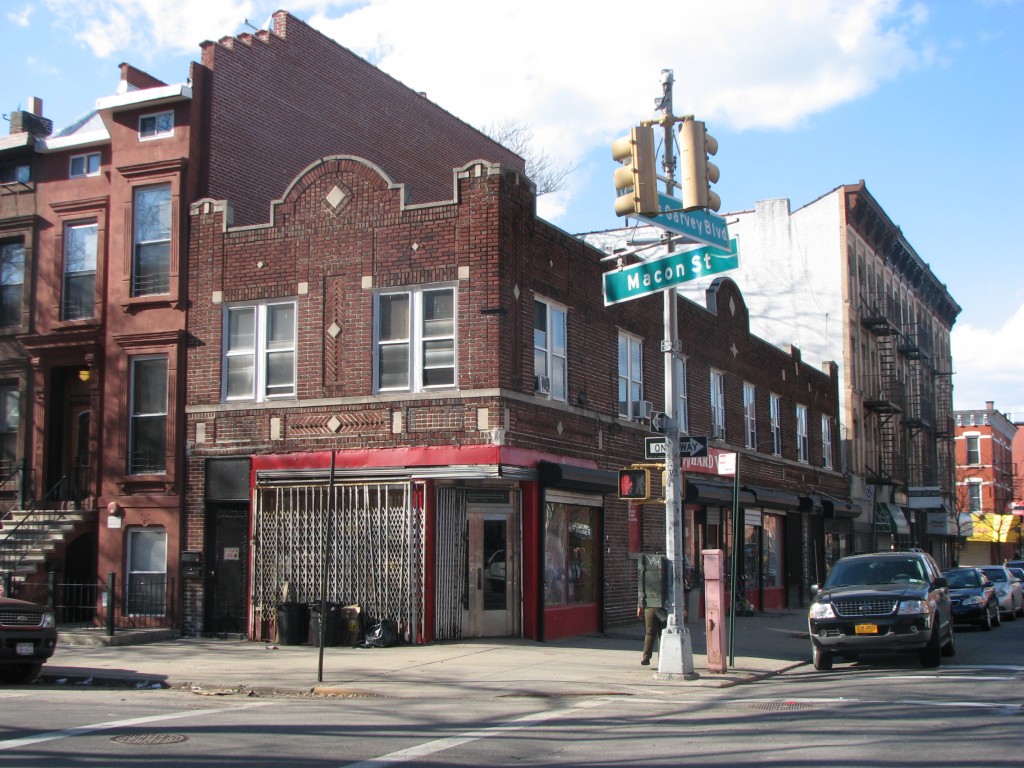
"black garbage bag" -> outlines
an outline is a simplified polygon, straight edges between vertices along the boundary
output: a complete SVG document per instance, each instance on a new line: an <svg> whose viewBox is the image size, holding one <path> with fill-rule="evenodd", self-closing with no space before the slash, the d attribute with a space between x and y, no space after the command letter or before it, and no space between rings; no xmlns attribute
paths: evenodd
<svg viewBox="0 0 1024 768"><path fill-rule="evenodd" d="M387 619L382 619L374 623L366 630L364 642L362 644L363 647L385 648L395 646L399 641L397 625L394 621Z"/></svg>

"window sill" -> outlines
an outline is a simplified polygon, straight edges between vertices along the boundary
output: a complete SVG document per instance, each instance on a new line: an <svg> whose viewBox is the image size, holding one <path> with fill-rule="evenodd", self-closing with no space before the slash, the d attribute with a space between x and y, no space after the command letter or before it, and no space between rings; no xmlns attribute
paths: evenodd
<svg viewBox="0 0 1024 768"><path fill-rule="evenodd" d="M127 314L134 314L145 310L152 309L169 308L177 310L182 308L183 304L178 297L168 294L161 294L159 295L147 296L129 299L121 304L122 311Z"/></svg>

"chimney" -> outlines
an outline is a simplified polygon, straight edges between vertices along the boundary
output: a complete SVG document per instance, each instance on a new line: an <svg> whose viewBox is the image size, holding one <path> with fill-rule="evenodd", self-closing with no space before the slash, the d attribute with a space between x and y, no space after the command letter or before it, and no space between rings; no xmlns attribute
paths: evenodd
<svg viewBox="0 0 1024 768"><path fill-rule="evenodd" d="M986 404L986 410L990 411L994 410L994 401L989 400L991 401L986 401L985 406Z"/></svg>
<svg viewBox="0 0 1024 768"><path fill-rule="evenodd" d="M52 120L47 119L42 116L42 100L36 97L29 97L29 110L19 110L10 114L10 134L28 133L37 138L44 138L52 133L53 127Z"/></svg>

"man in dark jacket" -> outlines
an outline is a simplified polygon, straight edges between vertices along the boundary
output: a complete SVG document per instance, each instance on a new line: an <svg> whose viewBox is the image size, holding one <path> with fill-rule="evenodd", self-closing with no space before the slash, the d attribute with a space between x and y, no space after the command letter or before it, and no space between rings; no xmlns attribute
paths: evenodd
<svg viewBox="0 0 1024 768"><path fill-rule="evenodd" d="M649 665L656 640L666 626L667 612L664 606L664 581L666 572L664 557L659 554L643 554L638 559L638 601L637 616L645 621L645 636L641 664Z"/></svg>

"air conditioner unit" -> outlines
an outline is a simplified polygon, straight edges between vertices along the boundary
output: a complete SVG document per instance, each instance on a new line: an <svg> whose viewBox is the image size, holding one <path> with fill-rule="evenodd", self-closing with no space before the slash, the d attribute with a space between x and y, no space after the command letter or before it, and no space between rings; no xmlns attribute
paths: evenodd
<svg viewBox="0 0 1024 768"><path fill-rule="evenodd" d="M535 375L535 391L540 394L550 394L550 378L547 376Z"/></svg>
<svg viewBox="0 0 1024 768"><path fill-rule="evenodd" d="M631 418L634 420L643 420L645 421L650 419L653 411L653 404L649 401L636 401L632 403L632 409Z"/></svg>

